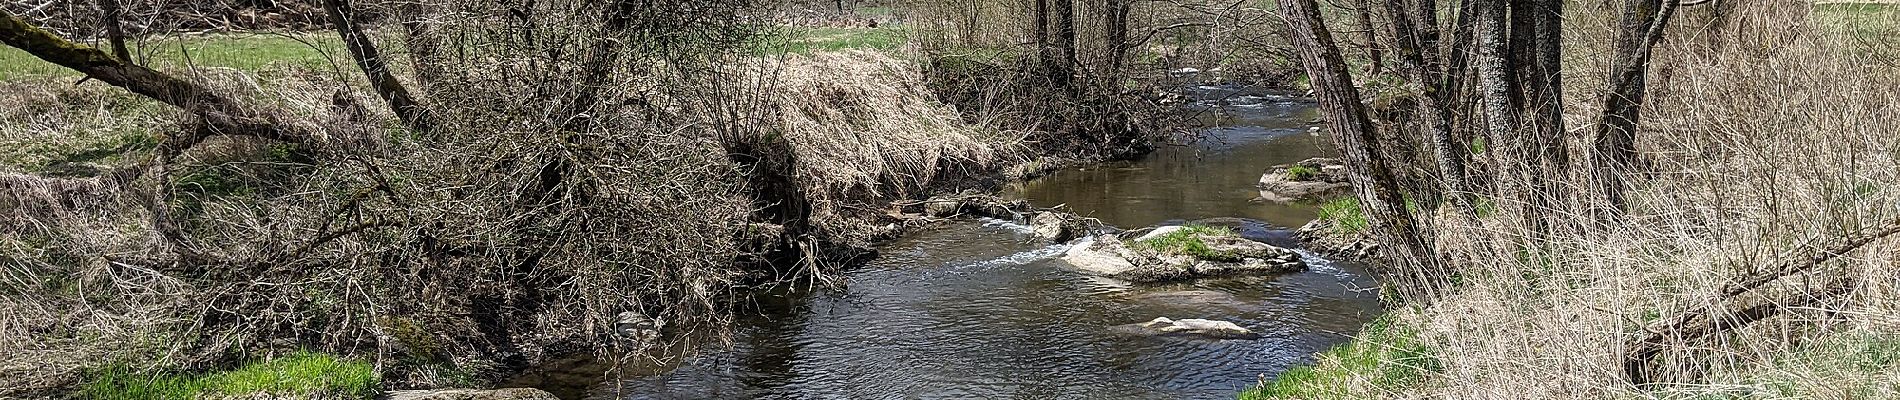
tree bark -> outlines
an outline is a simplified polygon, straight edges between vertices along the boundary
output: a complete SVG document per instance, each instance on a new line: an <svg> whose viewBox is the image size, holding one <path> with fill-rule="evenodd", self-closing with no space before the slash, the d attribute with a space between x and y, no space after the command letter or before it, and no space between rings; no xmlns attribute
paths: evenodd
<svg viewBox="0 0 1900 400"><path fill-rule="evenodd" d="M1436 295L1445 272L1404 204L1389 163L1374 147L1379 140L1338 48L1325 27L1315 0L1278 0L1279 11L1289 24L1289 34L1298 48L1329 130L1345 158L1354 191L1374 233L1401 279L1410 280L1400 285L1407 295Z"/></svg>
<svg viewBox="0 0 1900 400"><path fill-rule="evenodd" d="M1507 192L1511 187L1507 164L1511 157L1501 157L1500 154L1509 154L1510 145L1518 131L1519 123L1507 33L1508 15L1505 0L1474 0L1465 5L1472 9L1473 44L1476 49L1470 61L1473 66L1479 113L1483 116L1484 123L1483 136L1491 162L1492 173L1497 179L1498 192Z"/></svg>
<svg viewBox="0 0 1900 400"><path fill-rule="evenodd" d="M1563 120L1562 49L1562 26L1563 0L1533 0L1519 17L1529 19L1535 36L1530 40L1529 73L1530 79L1526 81L1525 94L1528 119L1534 142L1531 162L1538 164L1535 168L1532 203L1540 217L1539 227L1547 227L1549 216L1569 214L1561 199L1566 198L1561 182L1566 182L1569 175L1569 163L1567 128Z"/></svg>
<svg viewBox="0 0 1900 400"><path fill-rule="evenodd" d="M1646 93L1646 74L1653 46L1662 39L1664 28L1679 3L1674 0L1627 0L1625 10L1620 20L1620 28L1613 48L1611 73L1593 151L1597 189L1603 197L1606 208L1598 209L1599 220L1608 221L1618 218L1627 211L1627 174L1632 173L1637 163L1635 135Z"/></svg>
<svg viewBox="0 0 1900 400"><path fill-rule="evenodd" d="M348 0L325 0L323 5L341 39L372 87L387 103L396 116L409 127L419 132L427 132L433 128L433 118L427 108L414 99L410 91L393 75L375 44L354 21L351 6Z"/></svg>

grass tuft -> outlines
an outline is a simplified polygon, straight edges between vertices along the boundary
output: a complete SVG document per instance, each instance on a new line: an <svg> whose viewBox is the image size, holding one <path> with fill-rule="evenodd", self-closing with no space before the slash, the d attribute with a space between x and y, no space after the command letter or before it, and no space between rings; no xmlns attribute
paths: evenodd
<svg viewBox="0 0 1900 400"><path fill-rule="evenodd" d="M1318 177L1321 172L1317 169L1303 165L1295 165L1288 168L1285 173L1288 180L1295 181L1309 181Z"/></svg>
<svg viewBox="0 0 1900 400"><path fill-rule="evenodd" d="M1208 246L1202 238L1208 236L1233 236L1237 234L1232 228L1195 225L1189 225L1167 234L1139 242L1139 245L1158 252L1168 254L1187 255L1206 260L1227 261L1239 261L1241 256L1235 252L1214 250Z"/></svg>
<svg viewBox="0 0 1900 400"><path fill-rule="evenodd" d="M1442 366L1433 349L1418 339L1418 330L1396 323L1388 316L1368 324L1363 333L1352 341L1321 353L1314 365L1296 367L1283 372L1274 380L1241 393L1238 397L1243 400L1289 399L1337 399L1382 397L1415 384L1431 373L1441 370Z"/></svg>
<svg viewBox="0 0 1900 400"><path fill-rule="evenodd" d="M1339 233L1352 234L1364 232L1369 228L1369 224L1362 211L1358 200L1353 197L1342 197L1323 203L1320 208L1319 218L1332 224Z"/></svg>
<svg viewBox="0 0 1900 400"><path fill-rule="evenodd" d="M177 399L272 396L277 397L363 399L373 398L379 391L380 381L372 366L365 362L347 360L320 353L298 352L287 356L247 365L235 370L199 375L141 373L124 366L111 367L99 372L81 388L81 397L94 400Z"/></svg>

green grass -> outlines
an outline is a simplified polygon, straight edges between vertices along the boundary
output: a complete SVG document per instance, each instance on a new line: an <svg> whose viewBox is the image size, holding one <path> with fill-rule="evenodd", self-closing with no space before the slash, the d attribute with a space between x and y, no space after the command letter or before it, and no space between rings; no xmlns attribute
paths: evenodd
<svg viewBox="0 0 1900 400"><path fill-rule="evenodd" d="M1362 211L1357 199L1351 196L1334 199L1321 204L1319 216L1320 219L1331 223L1339 233L1353 234L1364 232L1369 228L1369 223Z"/></svg>
<svg viewBox="0 0 1900 400"><path fill-rule="evenodd" d="M344 63L349 61L335 35L307 34L261 34L230 34L178 37L152 38L131 46L132 53L146 65L162 70L175 70L190 67L222 67L250 71L257 71L279 65L321 69L327 69L333 65L326 53ZM14 80L32 77L53 77L58 78L79 77L78 73L57 65L44 61L16 48L0 46L0 80ZM389 42L385 47L397 45ZM385 49L393 53L397 49Z"/></svg>
<svg viewBox="0 0 1900 400"><path fill-rule="evenodd" d="M1295 165L1285 170L1286 178L1293 181L1306 181L1311 180L1319 176L1320 170L1303 165Z"/></svg>
<svg viewBox="0 0 1900 400"><path fill-rule="evenodd" d="M907 30L899 28L814 28L810 29L789 29L785 32L777 35L769 36L762 52L768 53L781 52L807 55L819 52L850 50L891 50L902 46L909 41Z"/></svg>
<svg viewBox="0 0 1900 400"><path fill-rule="evenodd" d="M1282 373L1272 381L1242 392L1237 397L1243 400L1289 399L1350 399L1383 397L1421 383L1426 375L1443 369L1433 349L1421 342L1415 329L1394 323L1388 318L1383 317L1367 325L1362 334L1346 344L1321 352L1316 365L1295 367Z"/></svg>
<svg viewBox="0 0 1900 400"><path fill-rule="evenodd" d="M380 381L371 364L317 353L299 352L287 356L247 365L235 370L199 375L137 373L126 367L109 368L96 374L81 387L81 398L96 400L123 400L146 399L160 400L263 395L300 398L340 398L363 399L373 398L379 391Z"/></svg>
<svg viewBox="0 0 1900 400"><path fill-rule="evenodd" d="M1240 261L1240 255L1230 251L1217 251L1212 249L1202 240L1202 236L1235 236L1236 232L1232 228L1195 225L1187 225L1178 230L1139 242L1140 245L1158 252L1170 254L1188 255L1207 260L1224 261Z"/></svg>

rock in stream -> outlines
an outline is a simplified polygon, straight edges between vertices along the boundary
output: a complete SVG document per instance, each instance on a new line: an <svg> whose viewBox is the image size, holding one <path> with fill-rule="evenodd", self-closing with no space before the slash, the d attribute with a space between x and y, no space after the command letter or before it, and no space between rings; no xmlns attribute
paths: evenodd
<svg viewBox="0 0 1900 400"><path fill-rule="evenodd" d="M1135 282L1161 282L1237 275L1294 272L1305 270L1307 266L1298 254L1290 250L1243 238L1236 235L1213 233L1206 230L1184 231L1191 228L1179 226L1166 226L1118 233L1096 235L1082 240L1064 254L1062 259L1083 272ZM1184 243L1192 242L1191 250L1167 248L1154 242L1170 235L1172 240Z"/></svg>

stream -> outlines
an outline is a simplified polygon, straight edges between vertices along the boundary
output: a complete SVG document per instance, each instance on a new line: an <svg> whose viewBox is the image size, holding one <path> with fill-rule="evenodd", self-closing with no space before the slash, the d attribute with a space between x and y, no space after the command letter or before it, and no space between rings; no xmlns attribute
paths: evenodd
<svg viewBox="0 0 1900 400"><path fill-rule="evenodd" d="M570 399L878 399L949 398L1231 399L1240 390L1297 365L1310 363L1314 354L1342 342L1381 312L1374 279L1360 266L1305 255L1312 267L1308 272L1157 285L1134 285L1078 273L1057 258L1068 246L1037 244L1025 226L998 219L937 224L883 246L877 260L844 273L844 284L835 289L777 288L755 297L735 320L730 347L705 350L660 368L633 368L624 378L603 382L598 367L545 368L514 383L544 388ZM1213 218L1212 223L1236 227L1243 236L1281 246L1295 246L1290 230L1316 217L1316 207L1255 202L1253 184L1267 167L1333 153L1328 141L1307 131L1316 115L1311 102L1240 88L1203 86L1194 91L1195 106L1208 111L1204 139L1190 145L1166 147L1140 160L1067 170L1009 188L1005 194L1045 208L1060 205L1115 226L1132 228ZM1110 328L1158 317L1215 319L1233 322L1261 334L1257 340L1211 340L1137 335Z"/></svg>

